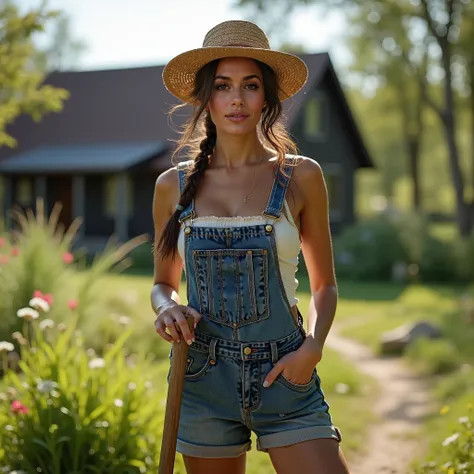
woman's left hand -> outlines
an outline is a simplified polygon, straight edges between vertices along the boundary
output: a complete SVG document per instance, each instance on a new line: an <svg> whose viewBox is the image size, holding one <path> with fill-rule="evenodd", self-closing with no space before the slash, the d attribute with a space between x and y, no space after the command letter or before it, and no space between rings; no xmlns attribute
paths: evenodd
<svg viewBox="0 0 474 474"><path fill-rule="evenodd" d="M295 384L300 385L305 385L310 381L315 367L322 357L322 348L314 345L313 341L307 339L297 350L286 355L279 360L265 378L264 387L268 387L272 384L279 374L282 374L286 379Z"/></svg>

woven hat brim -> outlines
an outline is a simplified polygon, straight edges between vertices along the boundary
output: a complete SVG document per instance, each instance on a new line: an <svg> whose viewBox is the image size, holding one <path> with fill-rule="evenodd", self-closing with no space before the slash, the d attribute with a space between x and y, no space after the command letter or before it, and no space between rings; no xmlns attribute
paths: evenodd
<svg viewBox="0 0 474 474"><path fill-rule="evenodd" d="M173 58L165 67L163 73L163 82L170 93L187 103L192 103L191 94L194 88L195 75L201 67L214 60L229 57L246 57L258 60L270 66L276 74L281 91L279 95L282 101L295 95L306 83L308 76L308 69L304 61L292 54L260 48L240 47L204 47L185 52Z"/></svg>

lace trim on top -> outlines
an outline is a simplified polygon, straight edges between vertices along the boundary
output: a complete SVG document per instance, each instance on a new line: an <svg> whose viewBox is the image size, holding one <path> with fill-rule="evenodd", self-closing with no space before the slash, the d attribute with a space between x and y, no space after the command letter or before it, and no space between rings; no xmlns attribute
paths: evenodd
<svg viewBox="0 0 474 474"><path fill-rule="evenodd" d="M191 220L191 225L197 224L198 226L225 227L235 225L239 226L245 224L259 224L273 221L273 219L267 217L263 215L247 216L204 216L193 218ZM292 226L296 228L294 220L286 200L284 202L284 206L287 213L288 217L282 214L290 224Z"/></svg>
<svg viewBox="0 0 474 474"><path fill-rule="evenodd" d="M193 218L190 225L196 225L200 226L204 225L212 227L225 227L234 225L238 226L244 224L256 224L265 223L268 219L264 216L237 216L233 217L223 216L205 216Z"/></svg>

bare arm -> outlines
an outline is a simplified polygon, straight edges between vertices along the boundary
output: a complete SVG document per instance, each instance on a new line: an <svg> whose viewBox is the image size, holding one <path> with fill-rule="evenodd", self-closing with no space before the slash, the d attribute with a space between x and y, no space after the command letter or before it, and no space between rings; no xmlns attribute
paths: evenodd
<svg viewBox="0 0 474 474"><path fill-rule="evenodd" d="M172 168L160 175L156 182L153 201L153 213L155 240L154 265L154 282L151 292L151 305L157 316L155 324L156 329L162 338L170 342L174 340L178 341L180 337L174 323L178 324L188 344L194 337L187 324L185 318L186 312L197 320L201 317L194 309L180 305L179 290L183 266L182 260L178 254L173 261L172 257L162 258L157 248L158 243L168 221L174 210L176 204L179 200L178 175L176 168ZM165 330L168 329L169 335Z"/></svg>
<svg viewBox="0 0 474 474"><path fill-rule="evenodd" d="M297 384L306 384L310 379L315 366L322 358L323 347L333 321L337 304L337 289L334 271L332 245L329 226L328 205L327 191L322 171L318 163L308 158L304 158L292 173L298 195L296 208L298 212L300 223L300 231L303 252L310 280L312 296L310 302L307 321L307 337L299 349L281 358L267 375L264 383L264 387L269 387L281 372L289 380Z"/></svg>
<svg viewBox="0 0 474 474"><path fill-rule="evenodd" d="M318 353L322 352L323 347L330 329L332 325L337 305L338 294L335 274L334 270L333 253L329 223L327 190L322 171L318 163L310 159L305 159L297 169L300 187L305 197L305 203L301 213L301 225L302 249L309 276L312 296L309 307L307 322L307 340L304 342Z"/></svg>

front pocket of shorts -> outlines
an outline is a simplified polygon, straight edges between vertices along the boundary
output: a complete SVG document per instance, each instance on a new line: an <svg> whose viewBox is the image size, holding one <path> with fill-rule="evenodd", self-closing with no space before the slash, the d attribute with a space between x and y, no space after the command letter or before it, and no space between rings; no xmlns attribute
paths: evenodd
<svg viewBox="0 0 474 474"><path fill-rule="evenodd" d="M305 392L310 390L315 384L317 377L317 372L314 368L311 378L309 382L305 384L298 384L294 383L289 380L281 373L278 376L276 380L283 385L291 390L299 392Z"/></svg>
<svg viewBox="0 0 474 474"><path fill-rule="evenodd" d="M193 351L192 355L188 355L186 370L185 375L185 380L194 381L200 379L206 375L213 366L211 363L211 359L209 355L195 351Z"/></svg>
<svg viewBox="0 0 474 474"><path fill-rule="evenodd" d="M217 250L193 250L196 280L199 296L200 311L203 316L222 324L236 328L266 319L268 315L269 298L268 291L268 255L265 249L221 249Z"/></svg>

